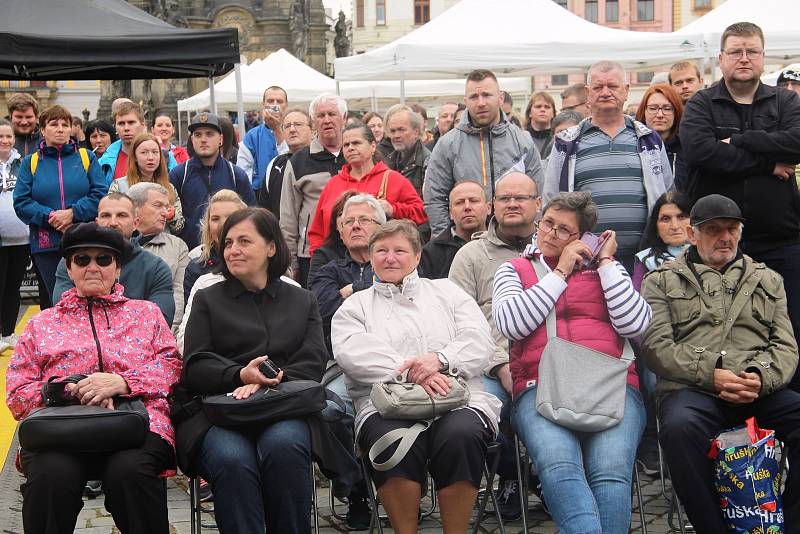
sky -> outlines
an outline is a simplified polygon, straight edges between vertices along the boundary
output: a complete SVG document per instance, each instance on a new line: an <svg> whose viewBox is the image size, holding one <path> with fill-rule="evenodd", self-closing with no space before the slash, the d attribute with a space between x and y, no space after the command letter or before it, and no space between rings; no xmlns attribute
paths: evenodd
<svg viewBox="0 0 800 534"><path fill-rule="evenodd" d="M337 16L340 10L344 11L348 19L350 18L351 14L351 0L322 0L325 7L330 9L333 17Z"/></svg>

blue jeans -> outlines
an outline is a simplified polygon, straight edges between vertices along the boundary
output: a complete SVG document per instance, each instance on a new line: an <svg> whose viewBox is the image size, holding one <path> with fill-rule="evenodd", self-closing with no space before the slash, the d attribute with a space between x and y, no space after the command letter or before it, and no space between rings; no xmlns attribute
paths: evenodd
<svg viewBox="0 0 800 534"><path fill-rule="evenodd" d="M37 252L31 254L32 258L35 263L49 297L54 306L58 302L52 302L56 279L57 268L61 260L61 256L58 251L50 252Z"/></svg>
<svg viewBox="0 0 800 534"><path fill-rule="evenodd" d="M240 534L263 534L265 525L268 534L307 534L310 529L310 517L312 490L311 467L311 439L308 425L304 420L294 419L274 423L257 432L241 432L212 425L205 437L198 458L198 472L211 484L215 502L216 520L221 533Z"/></svg>
<svg viewBox="0 0 800 534"><path fill-rule="evenodd" d="M512 424L529 452L540 478L544 495L553 518L562 534L624 534L629 531L631 514L631 486L637 447L645 425L645 410L640 393L629 385L627 389L623 421L611 428L597 433L575 432L550 421L539 414L535 408L536 387L529 388L515 399L512 411Z"/></svg>
<svg viewBox="0 0 800 534"><path fill-rule="evenodd" d="M337 376L325 385L326 388L339 396L345 405L346 412L342 418L342 422L348 422L352 426L354 422L355 411L353 402L348 393L345 382L344 373ZM322 416L327 419L336 418L342 409L335 403L328 401L327 407L323 409Z"/></svg>
<svg viewBox="0 0 800 534"><path fill-rule="evenodd" d="M497 472L500 478L504 480L515 480L517 475L516 472L516 462L510 418L511 408L511 396L503 387L501 383L498 379L489 377L485 375L482 378L484 390L498 398L502 404L500 416L500 432L498 432L496 441L500 443L501 449Z"/></svg>

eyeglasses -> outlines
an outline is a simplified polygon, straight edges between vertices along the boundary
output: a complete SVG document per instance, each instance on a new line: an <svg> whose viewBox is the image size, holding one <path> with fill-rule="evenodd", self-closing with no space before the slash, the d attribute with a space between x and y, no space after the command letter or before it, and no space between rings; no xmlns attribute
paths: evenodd
<svg viewBox="0 0 800 534"><path fill-rule="evenodd" d="M305 123L294 122L292 123L286 123L282 125L282 129L287 130L291 129L292 128L299 129L302 127L307 127L311 126Z"/></svg>
<svg viewBox="0 0 800 534"><path fill-rule="evenodd" d="M372 218L366 217L358 217L357 219L349 218L342 221L342 226L348 228L352 227L356 222L361 226L364 227L370 226L378 223L378 221Z"/></svg>
<svg viewBox="0 0 800 534"><path fill-rule="evenodd" d="M738 49L734 50L727 50L722 52L729 58L735 60L740 60L746 54L749 59L759 59L763 54L765 50L751 49Z"/></svg>
<svg viewBox="0 0 800 534"><path fill-rule="evenodd" d="M655 105L646 105L646 111L651 114L656 115L660 111L665 115L672 115L676 109L671 105L665 105L661 106Z"/></svg>
<svg viewBox="0 0 800 534"><path fill-rule="evenodd" d="M543 233L547 233L553 230L556 238L560 240L567 240L571 237L579 234L581 232L571 232L567 229L562 227L556 227L551 220L547 219L543 219L539 224L539 230Z"/></svg>
<svg viewBox="0 0 800 534"><path fill-rule="evenodd" d="M535 200L539 196L531 195L502 195L495 197L495 202L502 204L508 204L512 202L522 203Z"/></svg>
<svg viewBox="0 0 800 534"><path fill-rule="evenodd" d="M78 266L83 268L88 266L93 261L100 267L108 267L115 259L113 255L104 253L100 253L95 256L88 254L74 254L72 257L72 262Z"/></svg>

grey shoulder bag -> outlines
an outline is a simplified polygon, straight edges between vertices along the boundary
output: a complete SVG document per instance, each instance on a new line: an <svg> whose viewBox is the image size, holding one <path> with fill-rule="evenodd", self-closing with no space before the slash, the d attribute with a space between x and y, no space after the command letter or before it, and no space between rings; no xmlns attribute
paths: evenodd
<svg viewBox="0 0 800 534"><path fill-rule="evenodd" d="M555 306L546 318L548 340L541 357L538 369L538 381L536 395L536 409L542 416L559 425L576 431L595 432L610 428L618 424L623 418L626 392L626 381L628 369L635 357L630 342L626 339L622 355L618 358L557 337ZM538 261L532 261L538 280L542 279L548 272Z"/></svg>

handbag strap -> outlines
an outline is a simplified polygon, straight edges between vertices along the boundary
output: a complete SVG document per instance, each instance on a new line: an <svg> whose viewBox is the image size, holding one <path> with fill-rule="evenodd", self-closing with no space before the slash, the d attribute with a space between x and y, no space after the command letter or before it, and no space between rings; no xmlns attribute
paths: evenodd
<svg viewBox="0 0 800 534"><path fill-rule="evenodd" d="M546 318L546 328L549 340L557 337L555 304ZM635 356L632 346L627 338L624 338L624 345L620 360L631 362L635 361ZM543 263L543 262L531 259L531 263L536 273L537 277L540 281L549 273Z"/></svg>
<svg viewBox="0 0 800 534"><path fill-rule="evenodd" d="M388 183L388 179L392 169L387 169L384 173L378 192L376 196L377 199L386 199L386 195Z"/></svg>
<svg viewBox="0 0 800 534"><path fill-rule="evenodd" d="M387 471L399 464L406 455L420 434L430 427L431 419L416 423L408 428L400 428L389 431L378 439L371 447L368 452L368 456L373 467L378 471ZM380 463L375 462L376 458L390 447L397 441L400 442L391 457L384 462Z"/></svg>

